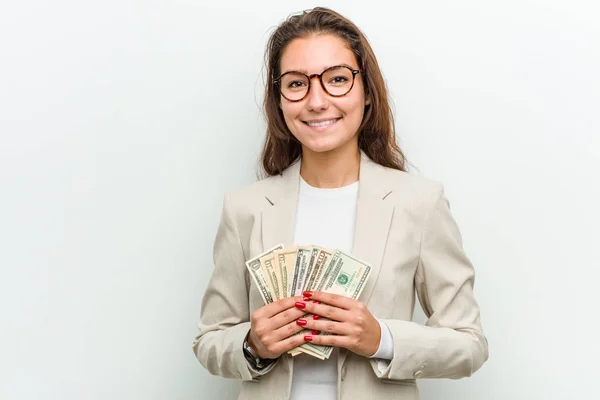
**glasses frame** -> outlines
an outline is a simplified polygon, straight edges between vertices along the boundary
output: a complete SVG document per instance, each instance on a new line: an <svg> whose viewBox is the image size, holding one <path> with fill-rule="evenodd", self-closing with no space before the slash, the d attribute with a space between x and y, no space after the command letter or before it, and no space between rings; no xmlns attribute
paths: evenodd
<svg viewBox="0 0 600 400"><path fill-rule="evenodd" d="M352 89L354 85L356 75L362 71L353 68L346 65L337 65L328 68L319 74L315 74L307 75L305 73L298 71L288 71L280 76L273 81L278 86L280 94L287 100L291 102L298 102L303 100L307 97L310 92L311 86L311 82L313 78L318 77L322 88L329 96L339 98L347 95ZM325 73L329 71L338 68L345 68L351 71L352 75L352 83L350 87L347 92L341 95L335 95L330 93L326 88L322 78ZM307 90L305 94L301 99L295 100L290 99L284 95L281 89L281 79L286 75L291 73L300 74L307 77L308 86Z"/></svg>

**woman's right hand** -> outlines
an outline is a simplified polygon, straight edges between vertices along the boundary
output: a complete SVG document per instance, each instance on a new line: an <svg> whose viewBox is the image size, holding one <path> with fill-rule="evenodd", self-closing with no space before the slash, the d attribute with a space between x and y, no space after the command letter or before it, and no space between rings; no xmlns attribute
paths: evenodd
<svg viewBox="0 0 600 400"><path fill-rule="evenodd" d="M306 302L310 299L304 300L302 296L295 296L282 299L266 305L256 310L251 317L251 327L248 339L248 343L256 352L259 357L263 359L272 359L277 358L282 354L305 343L304 335L294 335L303 330L306 323L302 324L302 319L298 324L297 320L306 314L306 312L296 307L296 302Z"/></svg>

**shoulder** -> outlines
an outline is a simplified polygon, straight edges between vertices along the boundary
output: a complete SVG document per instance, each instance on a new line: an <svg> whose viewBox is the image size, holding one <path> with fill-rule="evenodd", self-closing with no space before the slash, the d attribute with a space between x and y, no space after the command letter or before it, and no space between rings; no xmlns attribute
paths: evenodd
<svg viewBox="0 0 600 400"><path fill-rule="evenodd" d="M421 176L411 173L381 166L377 166L378 171L377 176L383 181L387 189L383 192L385 197L384 202L393 202L396 212L408 218L419 226L426 223L429 216L434 215L438 208L449 206L445 197L443 184L439 181Z"/></svg>
<svg viewBox="0 0 600 400"><path fill-rule="evenodd" d="M444 185L439 181L421 176L408 172L394 169L375 164L379 176L385 183L394 199L402 200L406 199L418 202L436 202L439 198L444 196Z"/></svg>
<svg viewBox="0 0 600 400"><path fill-rule="evenodd" d="M258 212L267 205L269 205L269 201L265 195L281 180L281 175L264 178L247 185L231 189L225 193L225 200L226 206L230 207L231 211L238 216L247 216Z"/></svg>

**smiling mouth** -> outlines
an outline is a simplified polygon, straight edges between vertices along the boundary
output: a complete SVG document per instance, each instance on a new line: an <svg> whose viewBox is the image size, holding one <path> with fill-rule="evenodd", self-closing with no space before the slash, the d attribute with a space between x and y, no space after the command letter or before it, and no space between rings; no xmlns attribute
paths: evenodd
<svg viewBox="0 0 600 400"><path fill-rule="evenodd" d="M334 125L340 118L334 118L336 119L332 119L325 121L315 122L311 122L303 121L305 124L312 128L325 128Z"/></svg>

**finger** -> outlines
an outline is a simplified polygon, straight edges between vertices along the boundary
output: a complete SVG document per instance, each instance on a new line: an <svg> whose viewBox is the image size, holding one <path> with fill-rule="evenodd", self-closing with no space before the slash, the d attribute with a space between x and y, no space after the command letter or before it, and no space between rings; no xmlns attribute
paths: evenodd
<svg viewBox="0 0 600 400"><path fill-rule="evenodd" d="M350 348L351 343L351 339L347 336L339 335L297 335L303 337L305 343L310 343L318 345L330 346L339 347Z"/></svg>
<svg viewBox="0 0 600 400"><path fill-rule="evenodd" d="M303 296L308 297L312 300L317 301L343 309L350 310L356 307L358 301L344 296L318 291L305 291Z"/></svg>
<svg viewBox="0 0 600 400"><path fill-rule="evenodd" d="M278 342L274 348L277 349L277 353L281 353L282 354L303 344L307 342L304 340L305 335L301 334L297 335L293 335L289 337Z"/></svg>
<svg viewBox="0 0 600 400"><path fill-rule="evenodd" d="M298 319L306 315L306 312L301 309L299 309L294 306L289 308L272 317L270 321L273 331L288 324L291 322L295 322Z"/></svg>
<svg viewBox="0 0 600 400"><path fill-rule="evenodd" d="M301 302L295 306L302 309L307 312L311 314L315 314L329 319L341 322L349 321L351 316L351 312L328 304L322 304L311 302Z"/></svg>
<svg viewBox="0 0 600 400"><path fill-rule="evenodd" d="M273 339L278 342L288 338L298 333L305 329L304 325L298 324L297 320L295 320L277 329L273 333Z"/></svg>
<svg viewBox="0 0 600 400"><path fill-rule="evenodd" d="M313 331L320 331L325 332L342 335L350 335L351 327L347 324L334 321L329 321L315 320L309 317L306 320L307 323L303 326L307 329Z"/></svg>
<svg viewBox="0 0 600 400"><path fill-rule="evenodd" d="M261 317L270 318L279 313L294 306L295 302L300 302L303 300L303 296L296 296L292 297L288 297L274 302L266 305L259 309L259 313Z"/></svg>

